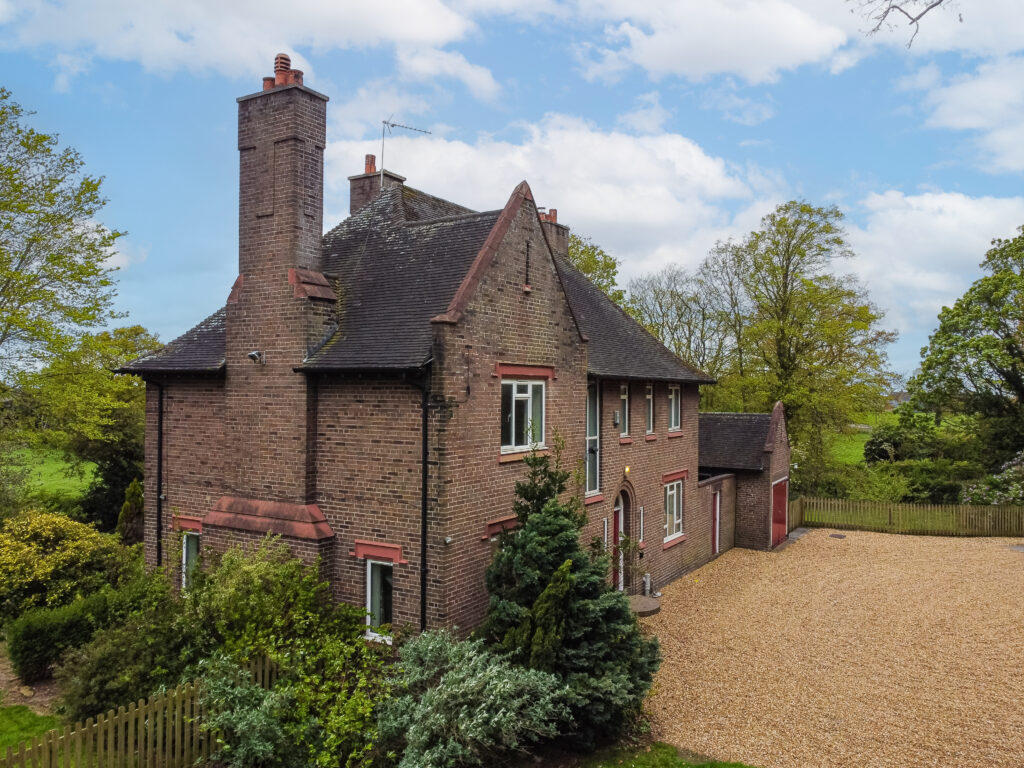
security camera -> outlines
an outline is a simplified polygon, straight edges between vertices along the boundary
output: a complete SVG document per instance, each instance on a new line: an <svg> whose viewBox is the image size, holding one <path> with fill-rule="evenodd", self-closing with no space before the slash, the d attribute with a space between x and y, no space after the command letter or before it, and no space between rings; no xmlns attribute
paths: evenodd
<svg viewBox="0 0 1024 768"><path fill-rule="evenodd" d="M264 356L263 352L254 350L248 353L247 357L255 363L264 363Z"/></svg>

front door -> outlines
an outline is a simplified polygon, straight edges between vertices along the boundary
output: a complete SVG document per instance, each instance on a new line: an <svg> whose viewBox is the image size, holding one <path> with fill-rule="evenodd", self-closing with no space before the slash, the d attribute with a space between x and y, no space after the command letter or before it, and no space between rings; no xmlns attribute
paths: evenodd
<svg viewBox="0 0 1024 768"><path fill-rule="evenodd" d="M773 484L772 491L771 546L776 546L787 538L788 532L788 479L784 479Z"/></svg>
<svg viewBox="0 0 1024 768"><path fill-rule="evenodd" d="M613 509L613 533L612 537L613 547L613 581L619 591L624 590L624 552L620 545L625 529L625 507L622 494L618 494Z"/></svg>

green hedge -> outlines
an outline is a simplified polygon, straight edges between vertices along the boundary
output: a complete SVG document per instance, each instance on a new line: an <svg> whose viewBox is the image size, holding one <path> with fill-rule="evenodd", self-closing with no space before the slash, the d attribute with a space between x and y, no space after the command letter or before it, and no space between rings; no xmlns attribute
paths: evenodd
<svg viewBox="0 0 1024 768"><path fill-rule="evenodd" d="M32 683L46 678L51 668L66 649L73 647L79 647L89 642L96 630L106 624L110 610L107 591L101 591L61 607L31 609L7 626L7 651L13 667L24 683Z"/></svg>

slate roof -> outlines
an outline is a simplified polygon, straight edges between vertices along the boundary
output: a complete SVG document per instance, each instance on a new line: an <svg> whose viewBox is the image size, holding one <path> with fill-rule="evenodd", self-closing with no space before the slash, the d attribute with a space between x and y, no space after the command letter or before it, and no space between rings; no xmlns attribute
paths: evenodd
<svg viewBox="0 0 1024 768"><path fill-rule="evenodd" d="M583 334L588 337L588 372L595 376L612 378L675 381L700 384L714 384L715 379L681 360L609 298L584 275L566 260L556 256L556 265L572 309Z"/></svg>
<svg viewBox="0 0 1024 768"><path fill-rule="evenodd" d="M772 422L772 414L728 413L699 413L698 450L699 466L717 469L740 470L763 470L765 466L765 453Z"/></svg>
<svg viewBox="0 0 1024 768"><path fill-rule="evenodd" d="M338 330L302 367L307 370L411 369L423 366L430 358L433 336L431 318L444 312L494 226L500 211L477 213L404 186L385 189L379 196L324 237L322 272L341 281L343 295L339 296L340 324Z"/></svg>
<svg viewBox="0 0 1024 768"><path fill-rule="evenodd" d="M226 342L225 318L226 312L225 308L221 308L184 334L157 351L134 361L121 368L117 372L137 374L182 371L197 372L218 372L224 368Z"/></svg>
<svg viewBox="0 0 1024 768"><path fill-rule="evenodd" d="M409 370L421 367L429 361L433 336L430 319L445 312L499 218L501 211L477 212L402 184L384 189L374 200L325 235L323 241L322 270L338 291L339 328L308 358L302 370ZM589 373L600 377L676 381L702 384L713 383L715 379L681 361L565 260L556 256L556 265L571 307L583 334L589 339ZM217 371L223 369L225 353L224 308L159 351L125 366L124 372Z"/></svg>

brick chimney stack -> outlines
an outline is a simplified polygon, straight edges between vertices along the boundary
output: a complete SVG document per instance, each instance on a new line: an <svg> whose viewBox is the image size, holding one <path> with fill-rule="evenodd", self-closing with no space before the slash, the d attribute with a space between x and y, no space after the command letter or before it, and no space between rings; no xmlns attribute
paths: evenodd
<svg viewBox="0 0 1024 768"><path fill-rule="evenodd" d="M376 198L381 188L381 182L383 177L384 188L403 185L406 178L390 171L377 169L375 154L366 154L364 162L364 173L348 177L350 184L350 215L359 211L367 204Z"/></svg>
<svg viewBox="0 0 1024 768"><path fill-rule="evenodd" d="M307 428L301 416L306 413L307 385L304 375L293 370L304 361L309 348L323 336L326 321L333 315L334 295L320 271L323 195L323 154L326 137L326 97L302 84L302 72L291 68L290 57L281 53L274 60L274 77L263 78L263 90L238 99L238 147L240 155L239 230L239 276L227 304L226 334L225 427L233 452L229 482L236 494L260 499L303 504L312 492L306 465Z"/></svg>
<svg viewBox="0 0 1024 768"><path fill-rule="evenodd" d="M544 233L553 252L567 259L568 255L569 227L557 222L557 209L551 208L547 212L539 211L539 216Z"/></svg>

